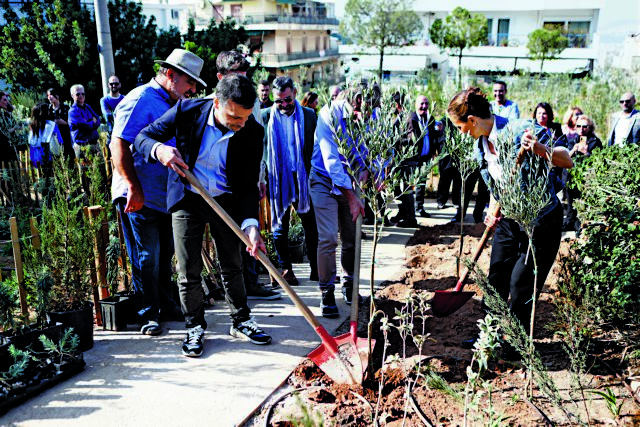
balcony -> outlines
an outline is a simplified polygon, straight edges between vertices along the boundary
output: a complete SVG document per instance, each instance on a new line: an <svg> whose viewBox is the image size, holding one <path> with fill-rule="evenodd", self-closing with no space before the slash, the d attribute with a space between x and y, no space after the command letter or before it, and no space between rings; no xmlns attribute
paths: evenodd
<svg viewBox="0 0 640 427"><path fill-rule="evenodd" d="M258 24L290 24L313 25L339 25L339 22L337 18L318 15L274 14L255 15L247 15L240 19L246 27Z"/></svg>
<svg viewBox="0 0 640 427"><path fill-rule="evenodd" d="M266 67L280 67L305 64L308 63L318 62L330 58L339 56L339 52L337 47L333 47L325 50L287 53L271 53L263 54L261 57L262 64Z"/></svg>
<svg viewBox="0 0 640 427"><path fill-rule="evenodd" d="M481 44L481 46L506 47L526 47L528 40L528 34L497 33L489 36L486 42ZM592 34L580 34L577 33L573 34L563 34L568 40L568 48L591 48L593 43L594 35Z"/></svg>

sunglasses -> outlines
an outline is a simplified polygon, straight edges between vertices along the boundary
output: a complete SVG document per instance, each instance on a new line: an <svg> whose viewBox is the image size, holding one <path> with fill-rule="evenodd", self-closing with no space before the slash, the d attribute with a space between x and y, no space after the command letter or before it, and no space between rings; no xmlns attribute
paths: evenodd
<svg viewBox="0 0 640 427"><path fill-rule="evenodd" d="M113 83L109 83L109 85L116 85L117 86L121 84L116 82L115 82Z"/></svg>
<svg viewBox="0 0 640 427"><path fill-rule="evenodd" d="M574 127L579 128L588 128L591 126L587 125L577 125Z"/></svg>
<svg viewBox="0 0 640 427"><path fill-rule="evenodd" d="M620 105L621 104L626 103L630 103L633 101L630 99L622 99L624 100L619 100Z"/></svg>
<svg viewBox="0 0 640 427"><path fill-rule="evenodd" d="M283 99L278 99L274 100L274 103L279 105L285 103L290 103L294 100L293 99L292 97L287 97Z"/></svg>
<svg viewBox="0 0 640 427"><path fill-rule="evenodd" d="M85 93L77 93L74 95L79 96L85 96Z"/></svg>

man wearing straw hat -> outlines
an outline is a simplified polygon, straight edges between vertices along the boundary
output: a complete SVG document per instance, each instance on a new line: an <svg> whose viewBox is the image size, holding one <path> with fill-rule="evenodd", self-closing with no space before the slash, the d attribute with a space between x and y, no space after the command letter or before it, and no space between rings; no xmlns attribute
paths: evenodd
<svg viewBox="0 0 640 427"><path fill-rule="evenodd" d="M162 66L155 77L148 83L133 90L116 107L113 132L110 145L114 170L112 189L113 200L121 214L126 244L132 266L132 281L137 309L142 322L141 332L146 335L157 335L161 333L160 320L180 320L184 319L172 296L171 279L171 261L174 251L171 216L167 208L167 169L159 164L148 164L132 145L140 130L161 116L179 100L194 96L197 83L207 86L199 76L204 63L197 55L182 49L175 49L165 61L158 61ZM175 140L167 142L175 146Z"/></svg>

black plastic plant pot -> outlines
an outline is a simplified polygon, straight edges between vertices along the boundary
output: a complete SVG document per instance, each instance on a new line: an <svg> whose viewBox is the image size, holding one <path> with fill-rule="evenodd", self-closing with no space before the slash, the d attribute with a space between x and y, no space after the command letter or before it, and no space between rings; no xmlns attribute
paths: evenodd
<svg viewBox="0 0 640 427"><path fill-rule="evenodd" d="M93 303L89 302L87 307L83 309L67 311L65 312L49 312L48 314L51 322L57 322L62 323L62 330L73 327L74 333L79 336L79 344L78 351L83 352L93 348L94 317L93 314Z"/></svg>

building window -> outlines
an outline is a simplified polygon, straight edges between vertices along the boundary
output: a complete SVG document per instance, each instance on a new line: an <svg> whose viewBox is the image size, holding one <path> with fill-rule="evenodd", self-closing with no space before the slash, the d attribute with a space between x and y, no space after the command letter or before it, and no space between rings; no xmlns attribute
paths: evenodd
<svg viewBox="0 0 640 427"><path fill-rule="evenodd" d="M301 38L302 44L302 52L307 52L307 38L306 36Z"/></svg>
<svg viewBox="0 0 640 427"><path fill-rule="evenodd" d="M315 51L319 51L320 49L320 36L316 36L315 39Z"/></svg>
<svg viewBox="0 0 640 427"><path fill-rule="evenodd" d="M487 19L487 39L486 44L489 45L494 45L495 43L492 32L493 28L493 20L494 19L491 18Z"/></svg>
<svg viewBox="0 0 640 427"><path fill-rule="evenodd" d="M588 38L590 31L590 21L569 21L567 27L567 31L568 43L569 47L578 48L586 48L588 44Z"/></svg>
<svg viewBox="0 0 640 427"><path fill-rule="evenodd" d="M509 30L509 25L510 19L498 19L497 38L497 46L508 46Z"/></svg>
<svg viewBox="0 0 640 427"><path fill-rule="evenodd" d="M568 47L573 48L586 48L589 43L590 21L546 21L542 24L544 28L555 30L559 30L568 38Z"/></svg>
<svg viewBox="0 0 640 427"><path fill-rule="evenodd" d="M171 9L171 18L174 20L178 20L179 18L179 11L175 9Z"/></svg>
<svg viewBox="0 0 640 427"><path fill-rule="evenodd" d="M231 16L235 19L239 19L238 20L242 19L242 5L240 4L231 4L230 7Z"/></svg>

